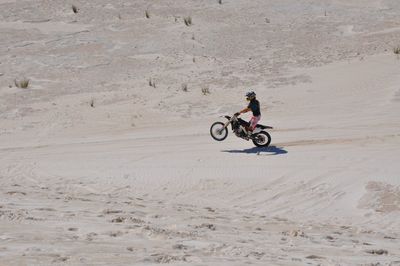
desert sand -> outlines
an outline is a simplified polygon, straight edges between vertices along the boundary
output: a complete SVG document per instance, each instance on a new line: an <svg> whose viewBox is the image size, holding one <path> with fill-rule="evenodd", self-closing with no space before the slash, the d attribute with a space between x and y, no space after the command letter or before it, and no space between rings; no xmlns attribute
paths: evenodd
<svg viewBox="0 0 400 266"><path fill-rule="evenodd" d="M221 0L188 0L122 1L0 0L0 265L153 265L166 263L189 265L400 265L400 57L393 52L400 44L400 0L337 0L323 1L301 0ZM230 115L246 106L244 94L253 89L262 105L262 124L273 126L271 147L263 149L236 137L231 132L224 142L216 142L209 136L209 127L215 121L224 121L223 115ZM19 88L23 78L30 80L27 88Z"/></svg>

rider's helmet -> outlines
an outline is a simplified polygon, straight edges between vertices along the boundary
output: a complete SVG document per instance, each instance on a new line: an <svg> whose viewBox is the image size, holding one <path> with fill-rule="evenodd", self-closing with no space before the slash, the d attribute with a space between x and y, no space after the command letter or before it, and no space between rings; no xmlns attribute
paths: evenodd
<svg viewBox="0 0 400 266"><path fill-rule="evenodd" d="M256 97L256 93L253 91L249 91L251 92L247 92L246 94L246 98L249 102L250 101Z"/></svg>

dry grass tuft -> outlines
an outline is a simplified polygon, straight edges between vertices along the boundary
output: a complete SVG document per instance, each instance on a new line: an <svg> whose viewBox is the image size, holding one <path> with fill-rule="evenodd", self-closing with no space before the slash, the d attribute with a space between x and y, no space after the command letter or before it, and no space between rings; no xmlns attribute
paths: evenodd
<svg viewBox="0 0 400 266"><path fill-rule="evenodd" d="M156 88L156 86L155 81L151 78L150 77L148 82L149 86L150 86L154 88Z"/></svg>
<svg viewBox="0 0 400 266"><path fill-rule="evenodd" d="M79 10L75 5L72 5L72 9L75 14L77 14Z"/></svg>
<svg viewBox="0 0 400 266"><path fill-rule="evenodd" d="M19 88L28 88L30 81L30 80L24 77L25 78L23 78L20 80L15 79L14 82L15 86Z"/></svg>
<svg viewBox="0 0 400 266"><path fill-rule="evenodd" d="M184 22L186 26L191 26L192 24L192 19L189 15L189 17L185 17L184 20Z"/></svg>
<svg viewBox="0 0 400 266"><path fill-rule="evenodd" d="M202 93L204 93L202 94L206 96L207 94L211 94L211 93L208 87L203 87L201 90Z"/></svg>
<svg viewBox="0 0 400 266"><path fill-rule="evenodd" d="M181 85L182 91L187 92L188 92L188 85L185 83L184 83Z"/></svg>

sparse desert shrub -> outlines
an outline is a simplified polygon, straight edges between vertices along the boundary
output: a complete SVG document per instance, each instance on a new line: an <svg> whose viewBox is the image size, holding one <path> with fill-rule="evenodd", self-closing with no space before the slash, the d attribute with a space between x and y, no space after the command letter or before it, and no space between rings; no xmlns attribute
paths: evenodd
<svg viewBox="0 0 400 266"><path fill-rule="evenodd" d="M188 85L185 83L184 83L181 85L182 91L187 92L188 90Z"/></svg>
<svg viewBox="0 0 400 266"><path fill-rule="evenodd" d="M265 22L268 23L270 23L270 19L269 18L265 18Z"/></svg>
<svg viewBox="0 0 400 266"><path fill-rule="evenodd" d="M193 62L194 64L196 62L196 58L194 56L192 60Z"/></svg>
<svg viewBox="0 0 400 266"><path fill-rule="evenodd" d="M210 94L210 91L208 87L203 87L201 90L204 96L205 95Z"/></svg>
<svg viewBox="0 0 400 266"><path fill-rule="evenodd" d="M145 16L148 20L150 18L150 14L148 10L146 10L145 12Z"/></svg>
<svg viewBox="0 0 400 266"><path fill-rule="evenodd" d="M74 5L72 5L72 9L75 14L79 13L78 12L78 8Z"/></svg>
<svg viewBox="0 0 400 266"><path fill-rule="evenodd" d="M14 82L15 86L19 88L28 88L30 81L30 80L24 77L25 78L23 78L20 80L15 79Z"/></svg>
<svg viewBox="0 0 400 266"><path fill-rule="evenodd" d="M396 46L398 47L393 48L393 51L396 55L400 55L400 46Z"/></svg>
<svg viewBox="0 0 400 266"><path fill-rule="evenodd" d="M218 3L221 4L222 4L222 0L218 0Z"/></svg>
<svg viewBox="0 0 400 266"><path fill-rule="evenodd" d="M95 105L94 103L94 99L93 97L90 101L90 105L93 109Z"/></svg>
<svg viewBox="0 0 400 266"><path fill-rule="evenodd" d="M191 26L192 24L192 19L189 15L189 17L185 17L184 20L184 22L186 26Z"/></svg>
<svg viewBox="0 0 400 266"><path fill-rule="evenodd" d="M148 83L149 85L150 86L154 88L156 88L156 86L155 81L151 78L150 78Z"/></svg>

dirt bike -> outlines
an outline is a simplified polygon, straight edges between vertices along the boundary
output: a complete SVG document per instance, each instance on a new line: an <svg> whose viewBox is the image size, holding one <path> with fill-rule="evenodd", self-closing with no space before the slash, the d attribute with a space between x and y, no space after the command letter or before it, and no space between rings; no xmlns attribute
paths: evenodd
<svg viewBox="0 0 400 266"><path fill-rule="evenodd" d="M248 135L245 128L249 126L249 123L238 117L235 115L233 116L223 116L228 120L226 123L220 122L216 122L211 125L210 129L210 133L213 139L217 141L221 141L225 140L228 135L227 127L231 124L232 130L237 137L247 140L247 141L251 139L254 144L258 147L268 147L271 141L271 137L269 133L263 130L266 129L272 129L272 127L259 124L258 123L251 135Z"/></svg>

